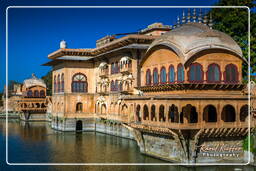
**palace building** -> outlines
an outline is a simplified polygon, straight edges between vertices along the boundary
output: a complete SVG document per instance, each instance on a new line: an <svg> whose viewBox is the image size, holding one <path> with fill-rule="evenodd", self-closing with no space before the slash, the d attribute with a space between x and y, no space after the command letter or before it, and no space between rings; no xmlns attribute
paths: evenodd
<svg viewBox="0 0 256 171"><path fill-rule="evenodd" d="M50 61L43 65L52 66L53 89L52 100L52 128L65 131L93 130L136 140L142 153L154 156L171 161L191 163L196 162L220 162L225 161L248 162L240 160L244 155L241 149L242 140L248 133L248 120L252 126L256 124L253 115L249 115L248 96L247 86L242 83L242 64L247 63L238 44L228 35L212 28L211 20L207 21L207 16L187 16L183 15L182 19L174 26L167 26L160 23L155 23L137 33L127 34L117 39L118 35L107 36L96 41L96 48L88 49L68 49L66 41L61 41L60 49L48 55ZM201 147L217 146L219 144L224 144L230 146L237 146L238 150L233 152L241 157L225 156L226 152L218 152L219 157L212 157L213 151L202 151Z"/></svg>

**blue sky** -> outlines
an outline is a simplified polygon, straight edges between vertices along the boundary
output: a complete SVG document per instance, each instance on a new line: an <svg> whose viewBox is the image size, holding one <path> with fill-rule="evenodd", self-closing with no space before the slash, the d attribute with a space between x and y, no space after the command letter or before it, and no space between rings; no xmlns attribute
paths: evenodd
<svg viewBox="0 0 256 171"><path fill-rule="evenodd" d="M182 15L182 9L161 9L157 8L143 9L90 9L86 8L82 9L46 9L38 8L34 9L28 8L8 9L9 18L8 16L9 54L9 80L15 80L21 82L25 79L31 76L31 73L35 73L39 77L45 75L51 68L40 65L48 61L47 55L59 48L59 42L64 39L68 44L68 48L94 48L96 40L104 36L119 33L133 32L142 29L155 22L161 22L164 24L174 24L178 15ZM74 3L68 1L52 0L36 1L11 0L7 1L1 1L0 35L0 54L1 58L0 81L0 89L1 91L5 83L5 10L7 6L20 5L18 6L33 5L58 5L62 6L69 5L86 5L90 6L123 5L131 6L138 5L156 5L187 6L191 5L198 6L209 6L214 4L218 0L186 1L147 1L97 1L87 2L78 1Z"/></svg>

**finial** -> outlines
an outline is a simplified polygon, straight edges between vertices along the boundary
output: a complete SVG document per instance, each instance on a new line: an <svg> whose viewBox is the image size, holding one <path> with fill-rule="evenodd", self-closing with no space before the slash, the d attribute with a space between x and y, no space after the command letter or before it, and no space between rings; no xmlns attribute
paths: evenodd
<svg viewBox="0 0 256 171"><path fill-rule="evenodd" d="M180 25L180 20L178 15L177 17L177 27L181 26Z"/></svg>
<svg viewBox="0 0 256 171"><path fill-rule="evenodd" d="M202 23L202 9L200 7L198 19L198 23Z"/></svg>
<svg viewBox="0 0 256 171"><path fill-rule="evenodd" d="M190 17L191 19L190 13L190 9L188 9L187 22L188 23L190 23Z"/></svg>
<svg viewBox="0 0 256 171"><path fill-rule="evenodd" d="M191 18L193 18L193 22L196 22L196 9L194 7L193 13L193 17Z"/></svg>
<svg viewBox="0 0 256 171"><path fill-rule="evenodd" d="M212 21L213 23L212 17L212 13L210 13L210 15L209 24L208 24L210 28L211 30L213 25Z"/></svg>
<svg viewBox="0 0 256 171"><path fill-rule="evenodd" d="M183 25L186 21L185 13L183 9L182 19L182 23Z"/></svg>
<svg viewBox="0 0 256 171"><path fill-rule="evenodd" d="M66 41L62 40L60 43L60 48L67 48L67 44Z"/></svg>
<svg viewBox="0 0 256 171"><path fill-rule="evenodd" d="M207 14L205 14L203 20L203 24L206 25L207 25L208 21L208 17Z"/></svg>

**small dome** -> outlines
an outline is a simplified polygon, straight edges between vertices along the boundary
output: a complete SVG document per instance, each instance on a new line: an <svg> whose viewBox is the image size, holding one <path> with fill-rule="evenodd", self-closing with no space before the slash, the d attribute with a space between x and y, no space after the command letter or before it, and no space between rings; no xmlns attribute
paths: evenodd
<svg viewBox="0 0 256 171"><path fill-rule="evenodd" d="M67 48L67 44L66 41L62 40L60 43L60 48Z"/></svg>
<svg viewBox="0 0 256 171"><path fill-rule="evenodd" d="M102 69L106 67L107 67L107 63L105 62L101 62L99 66L100 69Z"/></svg>
<svg viewBox="0 0 256 171"><path fill-rule="evenodd" d="M23 85L27 88L29 88L35 86L40 86L46 88L46 85L44 81L43 80L36 77L35 74L32 74L32 77L28 79L24 80Z"/></svg>
<svg viewBox="0 0 256 171"><path fill-rule="evenodd" d="M222 32L215 30L211 29L207 26L201 23L189 23L181 26L171 31L167 32L152 42L150 46L147 51L147 53L154 47L159 45L163 45L168 47L172 49L178 56L182 58L183 63L186 63L192 56L201 51L208 49L221 49L230 51L237 55L242 59L246 61L242 56L242 51L238 44L228 35Z"/></svg>

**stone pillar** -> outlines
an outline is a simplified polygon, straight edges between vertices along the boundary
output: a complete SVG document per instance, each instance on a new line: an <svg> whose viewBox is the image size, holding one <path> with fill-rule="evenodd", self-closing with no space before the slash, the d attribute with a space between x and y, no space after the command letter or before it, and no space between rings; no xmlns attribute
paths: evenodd
<svg viewBox="0 0 256 171"><path fill-rule="evenodd" d="M159 123L159 105L155 105L156 109L155 107L155 112L157 123Z"/></svg>

